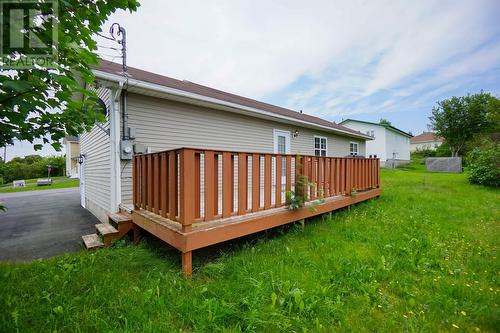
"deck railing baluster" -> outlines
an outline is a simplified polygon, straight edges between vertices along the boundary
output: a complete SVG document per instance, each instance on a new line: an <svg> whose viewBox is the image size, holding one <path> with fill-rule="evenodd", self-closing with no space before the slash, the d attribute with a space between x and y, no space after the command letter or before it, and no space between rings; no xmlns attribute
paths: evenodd
<svg viewBox="0 0 500 333"><path fill-rule="evenodd" d="M167 208L168 204L167 200L168 188L168 180L167 161L167 157L166 153L161 153L160 156L160 209L162 218L167 216Z"/></svg>
<svg viewBox="0 0 500 333"><path fill-rule="evenodd" d="M222 217L228 217L232 214L233 202L233 174L232 153L228 152L223 152L222 157Z"/></svg>
<svg viewBox="0 0 500 333"><path fill-rule="evenodd" d="M252 154L252 212L257 212L260 208L260 154Z"/></svg>
<svg viewBox="0 0 500 333"><path fill-rule="evenodd" d="M241 215L245 214L247 211L247 206L248 202L247 198L248 192L248 176L247 155L244 153L239 153L238 156L238 214Z"/></svg>
<svg viewBox="0 0 500 333"><path fill-rule="evenodd" d="M215 182L216 178L217 168L216 162L213 151L205 151L204 154L205 159L204 160L204 219L207 221L212 220L217 213L217 206L215 201L217 198L216 192L218 195L217 183Z"/></svg>
<svg viewBox="0 0 500 333"><path fill-rule="evenodd" d="M276 185L275 190L275 201L276 207L278 207L282 206L282 156L280 155L276 155L275 158L275 181Z"/></svg>
<svg viewBox="0 0 500 333"><path fill-rule="evenodd" d="M182 225L182 232L188 232L190 231L196 215L195 210L196 205L195 202L196 189L195 176L196 169L195 162L195 151L190 149L184 149L180 151L180 184L179 188L180 194L180 211L179 213L180 217L179 221Z"/></svg>
<svg viewBox="0 0 500 333"><path fill-rule="evenodd" d="M200 176L201 168L201 155L199 152L195 152L194 157L194 193L193 197L194 201L194 210L195 214L194 217L196 218L200 218L201 214L200 210L201 202L201 180Z"/></svg>
<svg viewBox="0 0 500 333"><path fill-rule="evenodd" d="M272 162L271 155L269 154L265 154L264 157L264 209L268 209L271 208L271 201L272 181Z"/></svg>
<svg viewBox="0 0 500 333"><path fill-rule="evenodd" d="M174 221L177 220L177 209L178 205L177 203L178 195L177 191L178 185L177 186L178 181L177 174L177 151L170 151L168 154L168 179L169 177L168 186L168 215L169 219Z"/></svg>

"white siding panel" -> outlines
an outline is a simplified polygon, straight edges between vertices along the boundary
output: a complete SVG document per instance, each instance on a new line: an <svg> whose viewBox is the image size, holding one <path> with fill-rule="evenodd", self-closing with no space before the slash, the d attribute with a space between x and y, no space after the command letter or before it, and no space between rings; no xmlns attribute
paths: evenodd
<svg viewBox="0 0 500 333"><path fill-rule="evenodd" d="M387 159L410 160L410 139L407 137L393 131L387 129L386 134L386 145Z"/></svg>
<svg viewBox="0 0 500 333"><path fill-rule="evenodd" d="M86 155L85 162L85 196L88 203L87 207L92 213L102 220L105 216L102 212L110 212L110 177L111 173L110 158L110 138L106 133L96 126L89 132L86 132L80 135L80 152ZM98 95L106 104L109 110L111 99L111 93L109 89L100 87L97 91ZM109 128L109 121L102 125L105 129Z"/></svg>
<svg viewBox="0 0 500 333"><path fill-rule="evenodd" d="M297 138L291 138L291 154L314 154L314 135L320 135L328 138L328 156L345 156L349 154L349 141L359 142L360 154L365 154L364 140L355 139L291 125L265 120L218 110L211 109L145 96L130 94L128 102L128 126L136 128L136 142L143 144L153 152L183 147L218 149L255 152L273 152L273 128L293 132L297 129L299 133ZM122 203L130 204L132 196L131 175L131 161L122 161Z"/></svg>

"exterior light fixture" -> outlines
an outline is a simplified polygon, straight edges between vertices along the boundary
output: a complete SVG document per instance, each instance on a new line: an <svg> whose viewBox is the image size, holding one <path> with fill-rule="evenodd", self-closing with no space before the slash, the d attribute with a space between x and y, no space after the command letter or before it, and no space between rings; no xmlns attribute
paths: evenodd
<svg viewBox="0 0 500 333"><path fill-rule="evenodd" d="M80 154L78 157L78 162L80 165L84 162L85 154Z"/></svg>
<svg viewBox="0 0 500 333"><path fill-rule="evenodd" d="M299 134L299 132L297 128L293 133L292 136L293 134L293 138L297 138Z"/></svg>

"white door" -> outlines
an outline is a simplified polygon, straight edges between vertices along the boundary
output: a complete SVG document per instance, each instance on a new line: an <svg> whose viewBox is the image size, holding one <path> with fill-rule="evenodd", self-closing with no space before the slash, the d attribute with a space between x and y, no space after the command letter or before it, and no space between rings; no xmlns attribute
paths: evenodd
<svg viewBox="0 0 500 333"><path fill-rule="evenodd" d="M291 154L290 139L290 132L288 131L279 130L275 129L274 132L274 154ZM285 200L286 176L286 164L282 159L281 170L281 188L277 190L282 192L282 201ZM273 192L272 197L275 198L275 192L276 184L273 184ZM272 168L275 169L275 161L273 158L273 164Z"/></svg>
<svg viewBox="0 0 500 333"><path fill-rule="evenodd" d="M290 154L291 149L290 148L290 132L276 129L274 129L274 153L279 154Z"/></svg>
<svg viewBox="0 0 500 333"><path fill-rule="evenodd" d="M85 199L85 158L83 158L83 162L79 164L80 185L81 207L86 208Z"/></svg>

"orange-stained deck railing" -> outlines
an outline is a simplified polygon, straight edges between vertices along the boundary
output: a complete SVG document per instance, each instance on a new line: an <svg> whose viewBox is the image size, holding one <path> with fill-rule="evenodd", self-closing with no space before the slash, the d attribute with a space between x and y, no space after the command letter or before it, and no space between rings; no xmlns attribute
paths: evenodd
<svg viewBox="0 0 500 333"><path fill-rule="evenodd" d="M264 153L254 153L184 148L167 151L137 155L133 159L133 199L134 207L144 209L182 224L182 232L189 232L194 223L250 213L285 205L285 192L295 190L295 176L299 173L305 175L311 184L305 186L311 200L341 195L349 195L353 190L360 191L377 188L380 184L380 166L378 158L346 158L285 155Z"/></svg>

